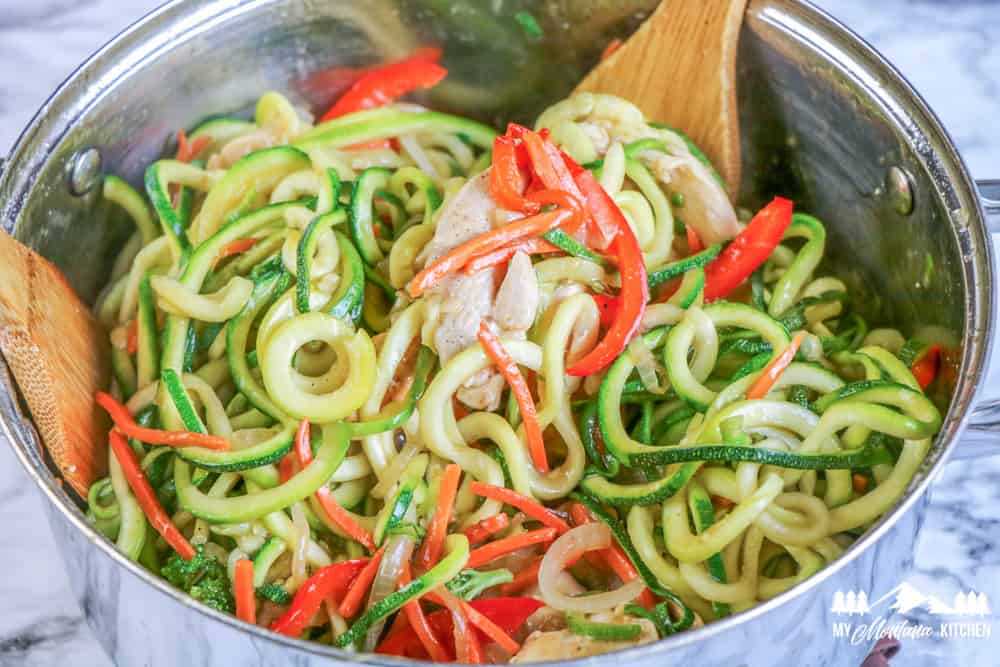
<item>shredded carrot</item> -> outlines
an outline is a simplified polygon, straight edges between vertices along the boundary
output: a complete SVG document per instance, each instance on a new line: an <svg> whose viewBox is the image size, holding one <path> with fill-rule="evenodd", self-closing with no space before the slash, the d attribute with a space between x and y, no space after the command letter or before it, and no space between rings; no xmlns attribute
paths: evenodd
<svg viewBox="0 0 1000 667"><path fill-rule="evenodd" d="M511 536L494 541L471 551L466 566L468 568L474 568L489 562L498 557L524 548L554 540L559 533L556 529L547 527Z"/></svg>
<svg viewBox="0 0 1000 667"><path fill-rule="evenodd" d="M693 255L703 250L704 246L697 234L697 232L689 225L686 226L686 231L688 246L688 252Z"/></svg>
<svg viewBox="0 0 1000 667"><path fill-rule="evenodd" d="M452 400L453 408L454 415L456 420L461 420L471 412L468 409L457 397L453 396Z"/></svg>
<svg viewBox="0 0 1000 667"><path fill-rule="evenodd" d="M559 209L540 213L516 220L466 241L450 251L418 273L410 282L407 289L411 297L416 298L448 276L457 272L474 257L527 237L538 236L564 223L575 216L575 211Z"/></svg>
<svg viewBox="0 0 1000 667"><path fill-rule="evenodd" d="M357 613L376 576L385 548L384 546L376 551L351 585L338 608L338 613L345 618L350 618Z"/></svg>
<svg viewBox="0 0 1000 667"><path fill-rule="evenodd" d="M520 645L499 626L467 602L456 597L449 591L443 587L428 595L428 599L449 607L449 597L457 600L468 619L470 624L484 633L487 637L509 653L514 654L520 650Z"/></svg>
<svg viewBox="0 0 1000 667"><path fill-rule="evenodd" d="M596 556L610 567L623 583L627 583L638 577L638 572L619 544L613 543L610 547L594 552L588 552L584 557L591 555ZM595 521L589 511L580 503L573 503L570 509L571 516L576 525L581 525ZM652 593L648 588L644 588L638 599L641 606L650 609L656 603Z"/></svg>
<svg viewBox="0 0 1000 667"><path fill-rule="evenodd" d="M404 614L400 615L408 621L432 661L437 662L449 662L449 656L443 645L434 634L421 607L420 599L416 599L404 605L403 610ZM410 566L409 562L404 562L399 580L399 585L404 586L410 582L411 578Z"/></svg>
<svg viewBox="0 0 1000 667"><path fill-rule="evenodd" d="M375 547L374 541L370 533L362 526L345 510L337 503L328 487L322 486L316 491L316 498L328 519L349 537L361 544L370 551L374 551Z"/></svg>
<svg viewBox="0 0 1000 667"><path fill-rule="evenodd" d="M790 344L784 351L771 361L747 392L747 399L759 399L765 397L785 370L793 360L804 338L805 333L800 331L794 335Z"/></svg>
<svg viewBox="0 0 1000 667"><path fill-rule="evenodd" d="M601 58L602 61L608 58L612 55L621 47L623 43L621 39L615 38L610 41L606 46L602 53Z"/></svg>
<svg viewBox="0 0 1000 667"><path fill-rule="evenodd" d="M542 238L528 238L504 246L496 250L479 255L470 260L462 269L463 273L472 274L508 262L518 251L530 255L559 252L560 249Z"/></svg>
<svg viewBox="0 0 1000 667"><path fill-rule="evenodd" d="M862 474L856 473L852 475L852 486L855 492L862 494L866 492L868 484L868 478Z"/></svg>
<svg viewBox="0 0 1000 667"><path fill-rule="evenodd" d="M130 321L127 329L126 346L126 351L128 355L135 355L138 349L138 320L135 318Z"/></svg>
<svg viewBox="0 0 1000 667"><path fill-rule="evenodd" d="M485 322L481 322L478 333L478 339L487 355L494 363L510 387L519 408L528 444L529 453L536 469L543 473L550 472L542 431L538 420L535 405L526 382L517 364Z"/></svg>
<svg viewBox="0 0 1000 667"><path fill-rule="evenodd" d="M189 142L185 132L182 128L177 134L178 149L176 155L176 160L187 163L191 162L199 153L211 143L211 138L206 135L197 137L191 142Z"/></svg>
<svg viewBox="0 0 1000 667"><path fill-rule="evenodd" d="M431 520L424 540L415 562L423 570L429 570L440 558L457 493L462 471L461 465L449 464L442 473L436 507Z"/></svg>
<svg viewBox="0 0 1000 667"><path fill-rule="evenodd" d="M539 570L541 566L542 557L538 557L533 563L516 574L511 582L502 585L500 589L500 594L505 597L515 596L536 583Z"/></svg>
<svg viewBox="0 0 1000 667"><path fill-rule="evenodd" d="M254 566L251 560L243 558L236 561L234 576L234 594L237 618L251 624L256 624L256 609L255 592L253 584Z"/></svg>
<svg viewBox="0 0 1000 667"><path fill-rule="evenodd" d="M283 483L289 480L295 473L295 456L294 452L289 452L280 460L278 464L279 480Z"/></svg>
<svg viewBox="0 0 1000 667"><path fill-rule="evenodd" d="M506 528L509 524L509 518L507 514L501 512L485 519L466 529L464 533L468 539L470 544L476 544L483 541L489 537Z"/></svg>
<svg viewBox="0 0 1000 667"><path fill-rule="evenodd" d="M136 422L127 407L116 400L110 395L104 392L97 392L95 396L96 402L107 411L115 425L116 429L128 437L136 439L149 444L179 447L199 447L216 450L230 450L230 444L225 438L205 434L186 431L168 431L143 427Z"/></svg>
<svg viewBox="0 0 1000 667"><path fill-rule="evenodd" d="M542 505L538 501L506 488L475 481L469 487L472 493L479 496L496 500L514 507L520 510L530 517L556 530L559 535L567 531L571 528L567 523L552 511Z"/></svg>
<svg viewBox="0 0 1000 667"><path fill-rule="evenodd" d="M723 496L716 495L712 495L711 500L713 507L718 510L721 509L728 509L735 506L735 502Z"/></svg>
<svg viewBox="0 0 1000 667"><path fill-rule="evenodd" d="M240 254L249 250L258 242L257 238L248 237L235 240L223 246L213 262L213 268L225 259L231 256Z"/></svg>

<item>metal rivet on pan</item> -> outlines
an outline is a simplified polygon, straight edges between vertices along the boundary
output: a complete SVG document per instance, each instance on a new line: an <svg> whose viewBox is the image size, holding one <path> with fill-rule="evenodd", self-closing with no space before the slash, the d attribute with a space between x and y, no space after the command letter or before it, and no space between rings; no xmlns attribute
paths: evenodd
<svg viewBox="0 0 1000 667"><path fill-rule="evenodd" d="M891 166L886 173L885 190L895 211L904 217L912 214L914 203L911 180L906 172L898 166Z"/></svg>
<svg viewBox="0 0 1000 667"><path fill-rule="evenodd" d="M100 183L101 167L101 154L95 147L78 150L69 161L67 174L69 190L74 196L81 197L93 190Z"/></svg>

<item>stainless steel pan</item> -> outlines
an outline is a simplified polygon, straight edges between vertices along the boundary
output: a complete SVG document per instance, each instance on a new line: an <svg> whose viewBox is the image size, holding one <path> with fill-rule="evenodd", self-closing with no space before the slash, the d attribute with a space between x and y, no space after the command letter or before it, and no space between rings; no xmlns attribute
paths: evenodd
<svg viewBox="0 0 1000 667"><path fill-rule="evenodd" d="M806 3L793 0L759 0L751 4L740 42L739 91L745 165L741 201L752 208L777 191L790 196L829 225L830 268L851 284L871 320L912 330L933 325L961 342L962 355L954 387L941 400L949 407L942 431L908 495L838 561L781 596L727 620L616 656L637 664L858 665L870 646L832 638L828 610L834 589L890 590L910 563L930 484L948 455L984 452L997 429L996 406L974 408L992 340L995 288L987 212L951 140L927 106L891 66L852 33ZM0 219L6 229L57 263L82 295L91 299L105 279L122 233L105 220L97 186L102 168L140 183L143 168L163 151L172 132L212 113L244 110L264 90L275 88L316 107L328 102L329 88L312 74L338 64L362 65L398 57L425 40L443 44L453 80L430 100L432 104L494 120L525 119L568 92L608 39L632 29L654 0L600 0L535 3L544 38L530 39L509 16L493 16L486 8L500 3L433 0L245 0L176 0L146 18L106 46L62 85L22 134L0 178ZM55 479L29 419L21 412L16 389L3 367L0 420L9 441L48 500L48 516L85 615L108 653L121 665L315 665L346 661L393 664L380 656L347 654L322 645L286 639L202 607L124 558L87 524L78 504ZM992 183L990 213L1000 208L1000 187ZM958 449L958 438L969 421L968 440ZM678 104L692 91L676 90Z"/></svg>

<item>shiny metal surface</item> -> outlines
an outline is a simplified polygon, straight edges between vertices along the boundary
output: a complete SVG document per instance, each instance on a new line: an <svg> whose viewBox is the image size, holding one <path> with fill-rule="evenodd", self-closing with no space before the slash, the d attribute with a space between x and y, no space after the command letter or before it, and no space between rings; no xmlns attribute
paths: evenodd
<svg viewBox="0 0 1000 667"><path fill-rule="evenodd" d="M938 398L948 409L942 432L907 497L836 562L786 594L734 617L615 657L644 664L857 665L869 647L831 638L829 607L835 589L890 590L910 562L925 503L924 493L967 422L991 344L994 307L991 247L976 190L945 131L904 80L868 46L811 6L794 0L760 0L751 5L740 43L739 91L745 165L741 201L752 208L777 193L794 197L799 207L823 218L829 228L830 269L848 281L872 322L897 324L909 333L930 326L948 332L963 345L955 390ZM167 148L173 131L212 113L245 111L262 91L274 88L311 107L328 102L330 66L392 59L429 40L442 45L455 80L433 95L428 103L495 121L529 118L547 103L564 95L611 37L626 34L654 1L538 2L544 39L530 40L509 16L497 17L482 8L490 3L431 0L343 2L308 0L178 0L151 15L99 52L49 100L18 142L0 182L0 218L4 227L57 263L83 295L91 299L106 278L110 258L128 231L109 218L99 197L73 197L66 186L67 161L82 147L98 147L107 169L139 184L144 167ZM0 378L0 422L23 462L49 499L48 513L82 606L108 653L121 665L320 665L334 660L395 664L380 656L350 654L315 644L281 638L199 606L121 556L87 525L79 507L51 475L30 422L20 413L15 389L4 368ZM914 211L902 216L884 185L888 167L897 165L910 175ZM573 664L599 664L597 657Z"/></svg>

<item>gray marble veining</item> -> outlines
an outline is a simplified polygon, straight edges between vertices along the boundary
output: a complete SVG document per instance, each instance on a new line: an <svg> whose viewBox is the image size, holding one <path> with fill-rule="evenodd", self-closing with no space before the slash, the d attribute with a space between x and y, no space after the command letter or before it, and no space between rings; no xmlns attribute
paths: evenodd
<svg viewBox="0 0 1000 667"><path fill-rule="evenodd" d="M917 87L950 130L976 178L1000 178L1000 136L994 128L1000 112L1000 44L995 37L1000 20L1000 3L981 0L880 0L822 0L817 3L877 46ZM56 552L39 498L7 447L0 449L0 601L0 666L71 664L85 666L110 664L90 632L69 592L70 582L80 571L66 571ZM997 664L1000 633L1000 519L994 509L1000 499L1000 457L950 463L932 491L929 510L913 560L915 569L906 579L922 591L948 601L960 590L984 591L994 607L993 639L924 639L906 642L893 665ZM0 155L7 151L21 129L55 86L73 67L120 29L159 4L150 0L37 0L33 3L0 0ZM152 648L164 638L147 625L141 637L124 638ZM987 394L1000 396L1000 364L994 363ZM76 582L80 586L128 588L134 581ZM907 617L912 622L934 620L918 612ZM234 656L219 656L219 664L230 664ZM142 650L128 653L138 659Z"/></svg>

